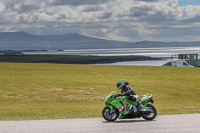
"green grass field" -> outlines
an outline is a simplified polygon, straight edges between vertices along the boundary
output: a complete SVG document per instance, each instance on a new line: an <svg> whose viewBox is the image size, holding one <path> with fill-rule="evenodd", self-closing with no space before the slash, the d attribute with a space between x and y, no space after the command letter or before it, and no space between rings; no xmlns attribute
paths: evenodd
<svg viewBox="0 0 200 133"><path fill-rule="evenodd" d="M72 118L78 118L101 117L101 112L104 106L104 99L111 91L116 90L116 84L117 80L122 79L129 81L129 82L139 96L146 94L153 94L155 103L154 104L158 111L158 114L175 114L196 113L200 113L200 68L186 68L164 67L117 66L80 65L57 64L17 63L0 63L0 120L11 120L34 119L49 119Z"/></svg>

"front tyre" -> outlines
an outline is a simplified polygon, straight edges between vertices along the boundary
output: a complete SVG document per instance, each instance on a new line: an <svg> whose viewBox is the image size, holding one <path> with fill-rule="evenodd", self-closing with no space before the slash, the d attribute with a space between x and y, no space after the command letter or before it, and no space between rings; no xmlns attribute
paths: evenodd
<svg viewBox="0 0 200 133"><path fill-rule="evenodd" d="M155 107L153 105L147 104L146 108L147 107L151 107L151 108L153 112L144 112L141 114L143 118L147 120L151 120L155 119L155 118L157 115L157 111Z"/></svg>
<svg viewBox="0 0 200 133"><path fill-rule="evenodd" d="M102 115L105 120L110 121L115 121L118 117L119 114L117 110L115 109L110 109L109 107L105 107L102 111Z"/></svg>

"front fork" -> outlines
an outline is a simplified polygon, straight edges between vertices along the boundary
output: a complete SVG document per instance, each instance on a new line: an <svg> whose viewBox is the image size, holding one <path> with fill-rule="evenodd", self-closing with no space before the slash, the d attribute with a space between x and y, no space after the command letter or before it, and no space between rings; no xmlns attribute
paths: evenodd
<svg viewBox="0 0 200 133"><path fill-rule="evenodd" d="M115 112L115 108L113 106L110 111L110 113L114 113Z"/></svg>

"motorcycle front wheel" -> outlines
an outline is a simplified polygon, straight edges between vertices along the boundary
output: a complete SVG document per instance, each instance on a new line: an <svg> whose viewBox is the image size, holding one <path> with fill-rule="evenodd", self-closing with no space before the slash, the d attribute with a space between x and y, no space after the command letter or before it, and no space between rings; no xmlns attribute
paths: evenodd
<svg viewBox="0 0 200 133"><path fill-rule="evenodd" d="M115 121L117 119L119 114L117 110L115 109L111 110L109 107L105 107L102 111L102 115L105 120L110 121Z"/></svg>
<svg viewBox="0 0 200 133"><path fill-rule="evenodd" d="M151 107L151 108L153 112L144 112L141 114L143 118L147 120L151 120L155 119L155 118L157 115L157 111L155 107L153 105L147 104L147 107Z"/></svg>

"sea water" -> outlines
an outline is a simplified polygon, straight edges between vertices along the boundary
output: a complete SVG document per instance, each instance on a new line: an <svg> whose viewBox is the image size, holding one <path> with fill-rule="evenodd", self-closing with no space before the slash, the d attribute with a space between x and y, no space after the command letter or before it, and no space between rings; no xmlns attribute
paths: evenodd
<svg viewBox="0 0 200 133"><path fill-rule="evenodd" d="M161 66L164 64L165 64L170 61L171 55L184 54L200 54L200 47L164 47L160 48L125 48L107 49L85 49L73 50L55 51L42 51L26 52L22 52L27 55L33 54L37 54L56 55L80 55L89 56L87 55L96 56L120 56L137 55L155 57L162 57L166 58L165 60L153 61L128 61L113 63L108 63L103 65L136 65L155 66Z"/></svg>

